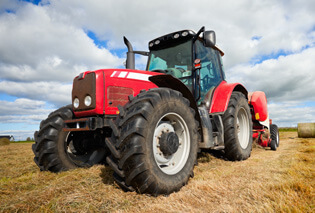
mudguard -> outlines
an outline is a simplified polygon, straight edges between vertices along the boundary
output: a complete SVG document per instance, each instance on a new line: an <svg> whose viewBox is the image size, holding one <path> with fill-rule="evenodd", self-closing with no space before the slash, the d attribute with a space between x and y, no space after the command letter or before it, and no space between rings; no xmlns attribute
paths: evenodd
<svg viewBox="0 0 315 213"><path fill-rule="evenodd" d="M268 119L268 115L267 100L265 93L261 91L256 91L248 94L248 96L249 104L252 105L254 111L253 116L253 120L256 120L262 122Z"/></svg>
<svg viewBox="0 0 315 213"><path fill-rule="evenodd" d="M236 83L227 83L226 81L222 81L217 87L214 92L213 95L210 107L209 113L211 114L215 113L216 114L223 114L226 110L227 109L230 98L233 91L238 91L242 92L245 96L247 98L248 93L244 86L242 84Z"/></svg>
<svg viewBox="0 0 315 213"><path fill-rule="evenodd" d="M149 77L149 80L159 87L166 87L171 89L176 90L182 93L184 97L188 99L190 102L190 106L197 112L198 112L198 108L194 98L191 92L187 87L186 85L181 82L178 78L175 78L171 75L167 75L163 74L161 75L157 75Z"/></svg>

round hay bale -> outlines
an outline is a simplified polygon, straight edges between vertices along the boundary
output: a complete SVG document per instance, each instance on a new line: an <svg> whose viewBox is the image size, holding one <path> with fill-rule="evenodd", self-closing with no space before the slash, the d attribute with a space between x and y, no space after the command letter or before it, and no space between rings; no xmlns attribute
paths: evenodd
<svg viewBox="0 0 315 213"><path fill-rule="evenodd" d="M0 146L7 145L11 144L10 143L10 140L6 138L1 138L0 141Z"/></svg>
<svg viewBox="0 0 315 213"><path fill-rule="evenodd" d="M298 123L298 137L301 138L315 138L315 123Z"/></svg>

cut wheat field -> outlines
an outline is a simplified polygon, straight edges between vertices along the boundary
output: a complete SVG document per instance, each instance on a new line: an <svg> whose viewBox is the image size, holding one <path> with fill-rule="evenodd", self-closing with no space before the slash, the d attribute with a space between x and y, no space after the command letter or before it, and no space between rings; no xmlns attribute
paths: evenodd
<svg viewBox="0 0 315 213"><path fill-rule="evenodd" d="M31 150L31 143L17 144L12 144L0 147L0 212L315 212L315 139L305 139L297 138L297 132L280 132L280 146L276 152L258 147L253 148L252 155L248 160L240 162L230 162L220 158L220 154L207 152L199 154L198 163L194 170L195 176L180 191L169 196L152 197L147 195L141 195L134 192L123 192L113 181L111 168L99 165L86 169L78 169L56 174L48 172L40 172L38 168L33 161L33 154Z"/></svg>

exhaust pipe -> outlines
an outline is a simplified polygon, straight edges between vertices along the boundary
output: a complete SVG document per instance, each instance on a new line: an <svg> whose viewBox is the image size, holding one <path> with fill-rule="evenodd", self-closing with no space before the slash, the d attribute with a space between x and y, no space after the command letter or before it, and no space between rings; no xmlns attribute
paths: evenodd
<svg viewBox="0 0 315 213"><path fill-rule="evenodd" d="M134 52L131 44L125 36L122 38L124 38L124 42L126 45L128 49L126 63L126 69L135 69L135 54Z"/></svg>

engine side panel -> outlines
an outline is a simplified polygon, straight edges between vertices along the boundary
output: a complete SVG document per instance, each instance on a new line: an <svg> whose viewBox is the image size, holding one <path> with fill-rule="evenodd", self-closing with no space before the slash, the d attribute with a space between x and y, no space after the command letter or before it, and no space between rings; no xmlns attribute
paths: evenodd
<svg viewBox="0 0 315 213"><path fill-rule="evenodd" d="M149 80L149 77L156 75L160 75L162 74L147 71L143 71L124 69L115 69L111 70L104 70L105 78L105 94L106 92L105 98L104 109L105 109L104 113L107 115L115 115L119 113L117 106L120 104L121 106L125 105L128 101L128 96L130 95L135 96L139 94L141 90L148 90L153 88L157 88L157 86Z"/></svg>
<svg viewBox="0 0 315 213"><path fill-rule="evenodd" d="M73 97L75 97L82 92L80 90L85 90L86 88L81 87L80 78L84 79L87 75L91 73L95 73L95 96L92 96L96 99L91 102L96 104L94 109L88 109L80 108L79 110L75 109L74 110L75 117L84 117L89 116L106 114L107 115L115 115L119 113L117 106L120 105L122 106L128 102L128 96L130 95L135 96L139 94L142 89L147 90L152 88L156 88L157 86L149 80L149 77L156 75L161 75L160 73L156 73L152 72L135 70L125 69L102 69L94 71L93 72L89 71L82 73L73 80L76 82L76 86L72 90Z"/></svg>

